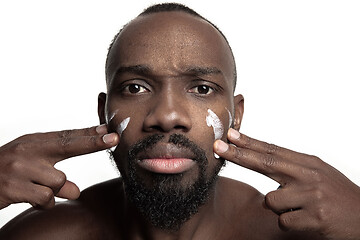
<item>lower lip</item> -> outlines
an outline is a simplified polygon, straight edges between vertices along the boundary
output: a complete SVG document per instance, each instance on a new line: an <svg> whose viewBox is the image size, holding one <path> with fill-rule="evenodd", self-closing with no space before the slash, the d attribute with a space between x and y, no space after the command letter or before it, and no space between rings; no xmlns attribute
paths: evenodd
<svg viewBox="0 0 360 240"><path fill-rule="evenodd" d="M140 161L139 162L139 166L147 170L155 173L168 174L178 174L186 171L193 167L195 163L192 159L182 158L175 158L171 159L144 159Z"/></svg>

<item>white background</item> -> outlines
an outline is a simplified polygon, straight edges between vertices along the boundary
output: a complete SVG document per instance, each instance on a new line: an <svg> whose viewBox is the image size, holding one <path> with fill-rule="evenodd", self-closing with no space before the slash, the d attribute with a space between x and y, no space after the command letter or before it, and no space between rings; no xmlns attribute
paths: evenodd
<svg viewBox="0 0 360 240"><path fill-rule="evenodd" d="M236 93L242 93L245 98L245 114L241 131L249 136L298 151L316 155L337 168L359 185L360 174L358 150L360 130L359 96L360 64L360 3L356 1L307 0L303 1L235 1L202 1L189 1L182 1L216 24L224 33L232 46L237 62L239 80ZM26 133L88 127L97 124L97 94L105 89L104 64L108 46L114 35L122 26L155 1L87 1L14 1L0 2L0 146ZM68 178L76 183L83 189L95 183L116 177L116 173L105 152L101 152L64 161L56 166L67 174ZM249 183L264 193L276 189L277 184L257 173L229 164L221 174ZM28 204L16 204L0 211L0 226L29 206Z"/></svg>

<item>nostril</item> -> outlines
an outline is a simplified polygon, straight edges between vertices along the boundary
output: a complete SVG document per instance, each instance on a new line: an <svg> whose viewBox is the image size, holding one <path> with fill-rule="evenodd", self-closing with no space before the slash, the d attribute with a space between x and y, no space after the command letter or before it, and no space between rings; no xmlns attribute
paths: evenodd
<svg viewBox="0 0 360 240"><path fill-rule="evenodd" d="M156 126L152 126L151 128L154 132L155 131L163 132L163 130L160 126L154 125Z"/></svg>
<svg viewBox="0 0 360 240"><path fill-rule="evenodd" d="M175 127L174 125L174 129L181 130L187 129L185 128L187 127L180 125L176 125Z"/></svg>
<svg viewBox="0 0 360 240"><path fill-rule="evenodd" d="M159 132L166 132L170 130L172 130L170 129L166 129L163 127L159 125L155 125L151 126L149 129L148 127L148 132L150 128L150 131ZM176 130L186 131L186 127L181 125L177 125L172 128L172 129Z"/></svg>

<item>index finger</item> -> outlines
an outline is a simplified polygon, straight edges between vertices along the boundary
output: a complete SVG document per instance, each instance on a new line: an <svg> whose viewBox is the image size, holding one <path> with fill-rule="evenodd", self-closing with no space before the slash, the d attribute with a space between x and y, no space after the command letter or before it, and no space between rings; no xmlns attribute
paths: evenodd
<svg viewBox="0 0 360 240"><path fill-rule="evenodd" d="M73 130L69 130L52 133L58 136L56 137L41 141L41 145L42 150L47 157L51 159L51 163L54 164L65 159L77 156L91 153L107 149L117 145L119 141L119 135L116 133L108 133L104 134L104 129L96 130L97 127L93 127L88 130L81 129Z"/></svg>
<svg viewBox="0 0 360 240"><path fill-rule="evenodd" d="M24 141L35 141L48 140L54 138L62 138L80 136L90 136L98 134L102 134L103 135L107 133L108 133L106 124L102 124L102 125L90 127L86 128L78 129L65 130L48 132L44 132L29 134L20 137L19 140Z"/></svg>
<svg viewBox="0 0 360 240"><path fill-rule="evenodd" d="M248 139L240 139L240 136L230 136L231 132L230 130L228 138L236 145L228 144L218 139L214 144L214 151L220 156L236 164L258 172L269 177L282 184L286 183L290 179L299 178L299 174L303 171L303 167L301 161L293 160L301 154L289 150L278 147L274 145L270 146L266 146L267 143L255 140L249 141L251 139L242 134L241 138L244 136Z"/></svg>
<svg viewBox="0 0 360 240"><path fill-rule="evenodd" d="M295 166L291 166L286 162L282 161L282 159L275 158L274 156L267 154L263 154L250 149L243 148L232 145L226 143L221 140L217 140L214 144L214 151L221 157L236 164L249 169L260 173L280 183L280 184L284 184L288 179L292 178L291 174L289 173L289 169L298 168Z"/></svg>
<svg viewBox="0 0 360 240"><path fill-rule="evenodd" d="M229 129L228 134L228 139L237 146L240 147L253 150L260 153L267 154L273 154L271 155L282 157L283 159L294 160L296 163L299 159L303 159L305 154L304 154L281 147L274 144L269 143L251 138L243 134L241 134L237 131L233 129Z"/></svg>

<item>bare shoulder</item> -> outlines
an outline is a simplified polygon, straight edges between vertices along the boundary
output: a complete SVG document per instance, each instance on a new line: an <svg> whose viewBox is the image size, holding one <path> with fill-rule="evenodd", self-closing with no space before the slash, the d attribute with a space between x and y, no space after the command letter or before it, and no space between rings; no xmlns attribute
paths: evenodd
<svg viewBox="0 0 360 240"><path fill-rule="evenodd" d="M235 235L240 239L273 239L269 237L280 233L277 223L277 216L271 211L264 206L264 195L250 185L232 179L221 177L217 186L217 194L222 203L221 211L229 220L231 224L237 223L235 228L232 226L237 232Z"/></svg>
<svg viewBox="0 0 360 240"><path fill-rule="evenodd" d="M114 214L119 213L120 209L118 206L122 199L121 194L122 183L120 179L116 179L95 185L83 191L79 199L74 201L69 201L58 203L54 208L47 210L39 210L31 208L17 216L3 227L0 231L0 239L55 239L102 239L105 234L112 234L111 225L107 223L112 223L115 218Z"/></svg>
<svg viewBox="0 0 360 240"><path fill-rule="evenodd" d="M304 240L308 239L315 240L321 240L320 236L309 232L288 232L281 230L278 224L278 216L266 207L264 203L264 195L250 185L232 179L221 177L217 186L217 194L222 203L222 214L226 216L231 227L237 231L235 234L237 239L265 239L269 240L273 239L280 240Z"/></svg>

